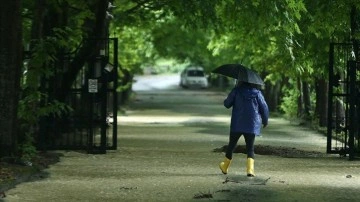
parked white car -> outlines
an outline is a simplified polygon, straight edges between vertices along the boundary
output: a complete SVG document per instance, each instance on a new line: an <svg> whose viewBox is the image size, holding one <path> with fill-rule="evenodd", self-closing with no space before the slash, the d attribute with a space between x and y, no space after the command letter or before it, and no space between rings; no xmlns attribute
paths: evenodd
<svg viewBox="0 0 360 202"><path fill-rule="evenodd" d="M182 71L180 77L180 86L184 88L193 87L207 88L208 86L208 81L203 68L198 66L189 66Z"/></svg>

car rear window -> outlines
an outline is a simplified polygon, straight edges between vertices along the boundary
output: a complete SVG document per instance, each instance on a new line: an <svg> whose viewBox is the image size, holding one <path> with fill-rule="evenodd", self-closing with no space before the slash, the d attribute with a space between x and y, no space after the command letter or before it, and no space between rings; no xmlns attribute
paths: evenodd
<svg viewBox="0 0 360 202"><path fill-rule="evenodd" d="M188 70L187 75L190 77L204 77L204 72L200 70Z"/></svg>

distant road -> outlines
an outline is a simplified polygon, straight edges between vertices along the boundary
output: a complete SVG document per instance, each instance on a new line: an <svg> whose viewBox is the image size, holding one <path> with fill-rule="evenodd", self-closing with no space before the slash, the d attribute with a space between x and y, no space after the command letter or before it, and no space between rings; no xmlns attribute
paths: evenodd
<svg viewBox="0 0 360 202"><path fill-rule="evenodd" d="M138 75L134 77L134 82L132 88L135 91L148 91L170 89L179 89L180 75L178 74L172 74L170 75Z"/></svg>

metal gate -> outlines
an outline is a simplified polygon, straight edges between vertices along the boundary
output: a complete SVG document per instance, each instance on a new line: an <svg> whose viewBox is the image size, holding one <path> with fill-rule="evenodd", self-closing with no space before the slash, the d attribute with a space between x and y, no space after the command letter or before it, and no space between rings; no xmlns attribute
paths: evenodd
<svg viewBox="0 0 360 202"><path fill-rule="evenodd" d="M71 112L61 117L45 117L40 123L40 133L37 141L39 150L83 150L89 153L106 153L106 150L113 150L117 148L117 94L116 90L118 85L117 77L118 57L117 59L118 42L117 38L98 39L86 39L89 40L96 40L96 44L102 44L102 49L96 54L87 59L86 63L79 72L72 86L70 94L66 97L65 103L72 108Z"/></svg>
<svg viewBox="0 0 360 202"><path fill-rule="evenodd" d="M328 111L327 143L327 153L339 154L344 156L348 155L351 160L360 155L360 141L359 137L360 127L360 61L356 61L357 56L359 49L357 45L353 43L330 43L329 70Z"/></svg>

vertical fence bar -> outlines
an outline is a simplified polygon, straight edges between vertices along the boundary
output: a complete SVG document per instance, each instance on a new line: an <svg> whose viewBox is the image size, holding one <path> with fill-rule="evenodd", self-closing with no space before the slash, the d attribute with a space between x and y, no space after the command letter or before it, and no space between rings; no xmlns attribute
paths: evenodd
<svg viewBox="0 0 360 202"><path fill-rule="evenodd" d="M113 136L113 149L117 149L117 118L118 104L118 100L117 96L118 96L117 92L118 82L118 44L118 38L114 38L113 41L114 39L114 68L115 74L113 90L113 132L112 130Z"/></svg>
<svg viewBox="0 0 360 202"><path fill-rule="evenodd" d="M349 61L349 68L350 72L349 73L348 71L350 84L349 89L349 100L350 104L349 109L349 154L349 160L353 160L355 156L354 139L355 141L355 126L356 122L355 119L356 111L355 107L356 103L356 92L355 88L356 74L356 62L354 61Z"/></svg>
<svg viewBox="0 0 360 202"><path fill-rule="evenodd" d="M108 60L109 54L109 39L102 39L103 43L107 45L105 45L106 55L107 59L105 59L105 63L101 68L101 81L100 98L101 101L100 106L100 133L100 152L102 153L106 153L107 141L107 125L106 121L107 115L107 96L108 82L107 75L104 70L104 66L108 63L109 59Z"/></svg>
<svg viewBox="0 0 360 202"><path fill-rule="evenodd" d="M118 38L89 38L85 40L95 40L97 44L103 44L104 47L98 53L90 55L85 63L71 88L71 94L64 102L74 109L68 116L59 118L53 117L48 121L45 116L40 122L40 133L36 143L38 149L47 150L83 150L89 153L106 153L106 150L113 149L117 149L117 92L116 94L118 83L117 79L118 73ZM109 55L113 47L113 69L111 75L103 71L109 62ZM113 118L112 127L109 127L107 122L108 114L112 112ZM41 90L51 92L57 89L51 89L45 88ZM52 81L43 80L51 84ZM109 83L110 81L114 83L111 86ZM67 60L71 60L70 55ZM44 103L49 100L43 100ZM110 77L114 74L116 76ZM112 101L114 103L107 103ZM42 87L46 86L45 83Z"/></svg>
<svg viewBox="0 0 360 202"><path fill-rule="evenodd" d="M328 95L328 115L327 120L328 118L327 125L327 153L331 153L332 151L331 147L332 145L332 117L333 111L332 113L333 107L333 86L334 80L333 78L334 72L333 68L334 64L334 43L332 43L330 44L329 55L329 72Z"/></svg>

